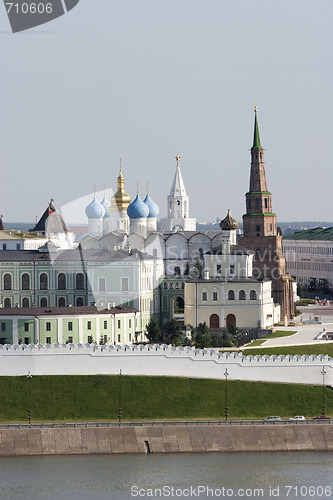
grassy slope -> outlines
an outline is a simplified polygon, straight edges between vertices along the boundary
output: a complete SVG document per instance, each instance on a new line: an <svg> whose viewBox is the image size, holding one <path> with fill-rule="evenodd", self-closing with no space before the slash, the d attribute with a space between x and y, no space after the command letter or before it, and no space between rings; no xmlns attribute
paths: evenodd
<svg viewBox="0 0 333 500"><path fill-rule="evenodd" d="M292 355L299 354L301 355L306 354L310 355L311 354L320 355L318 354L328 355L333 358L333 343L327 343L327 345L324 341L317 344L302 345L294 346L271 347L254 349L244 349L243 354L248 355L270 355L274 354L278 355L282 354L285 355L290 354Z"/></svg>
<svg viewBox="0 0 333 500"><path fill-rule="evenodd" d="M122 376L122 404L124 420L151 419L224 418L225 394L225 381L162 377L144 377ZM33 421L96 420L117 420L119 376L35 376L31 381L31 404ZM285 384L275 384L238 381L228 381L228 404L230 418L261 418L265 416L277 414L283 417L289 417L295 414L303 414L310 417L320 413L322 401L322 387ZM26 421L28 405L28 383L26 377L0 377L0 421ZM327 388L326 393L327 414L333 415L333 391Z"/></svg>

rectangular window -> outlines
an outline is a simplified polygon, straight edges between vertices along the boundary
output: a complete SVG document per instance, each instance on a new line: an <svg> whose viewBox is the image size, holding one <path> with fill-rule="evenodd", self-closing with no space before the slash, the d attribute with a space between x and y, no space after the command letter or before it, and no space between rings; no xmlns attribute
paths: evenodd
<svg viewBox="0 0 333 500"><path fill-rule="evenodd" d="M235 273L235 265L231 264L233 265L230 265L229 274L231 275Z"/></svg>
<svg viewBox="0 0 333 500"><path fill-rule="evenodd" d="M51 331L51 322L46 322L46 331Z"/></svg>
<svg viewBox="0 0 333 500"><path fill-rule="evenodd" d="M126 277L127 278L122 278L121 281L122 291L128 291L128 278Z"/></svg>
<svg viewBox="0 0 333 500"><path fill-rule="evenodd" d="M217 301L218 300L218 296L217 292L213 292L213 301Z"/></svg>
<svg viewBox="0 0 333 500"><path fill-rule="evenodd" d="M129 334L129 339L130 343L132 339L132 335L130 334Z"/></svg>
<svg viewBox="0 0 333 500"><path fill-rule="evenodd" d="M104 329L107 329L107 322L105 319L104 324Z"/></svg>
<svg viewBox="0 0 333 500"><path fill-rule="evenodd" d="M87 329L90 330L91 330L91 321L88 321L87 324Z"/></svg>
<svg viewBox="0 0 333 500"><path fill-rule="evenodd" d="M46 342L47 344L51 344L51 337L46 337Z"/></svg>
<svg viewBox="0 0 333 500"><path fill-rule="evenodd" d="M3 244L2 247L3 250L6 250L7 246L6 244Z"/></svg>
<svg viewBox="0 0 333 500"><path fill-rule="evenodd" d="M72 331L73 329L73 323L72 322L68 322L68 331Z"/></svg>
<svg viewBox="0 0 333 500"><path fill-rule="evenodd" d="M16 249L19 250L21 249L21 244L19 243L16 244Z"/></svg>
<svg viewBox="0 0 333 500"><path fill-rule="evenodd" d="M1 331L4 332L6 331L6 323L2 322L4 323L1 323Z"/></svg>
<svg viewBox="0 0 333 500"><path fill-rule="evenodd" d="M106 278L103 277L102 279L100 276L99 281L99 291L105 291L106 289Z"/></svg>
<svg viewBox="0 0 333 500"><path fill-rule="evenodd" d="M129 319L129 328L133 327L132 326L132 321L133 320Z"/></svg>
<svg viewBox="0 0 333 500"><path fill-rule="evenodd" d="M118 329L122 328L121 327L121 320L118 320Z"/></svg>
<svg viewBox="0 0 333 500"><path fill-rule="evenodd" d="M121 336L122 335L118 334L118 342L122 341L121 340Z"/></svg>
<svg viewBox="0 0 333 500"><path fill-rule="evenodd" d="M28 345L30 342L30 338L28 337L24 337L24 344Z"/></svg>
<svg viewBox="0 0 333 500"><path fill-rule="evenodd" d="M73 338L74 337L70 336L68 338L68 343L73 343Z"/></svg>
<svg viewBox="0 0 333 500"><path fill-rule="evenodd" d="M218 264L216 270L217 274L221 274L221 268L222 268L221 264Z"/></svg>
<svg viewBox="0 0 333 500"><path fill-rule="evenodd" d="M91 344L92 342L92 336L88 336L88 343Z"/></svg>
<svg viewBox="0 0 333 500"><path fill-rule="evenodd" d="M202 301L207 301L207 292L203 292L202 295Z"/></svg>
<svg viewBox="0 0 333 500"><path fill-rule="evenodd" d="M108 339L107 335L104 335L103 339L105 344L107 344L108 340Z"/></svg>
<svg viewBox="0 0 333 500"><path fill-rule="evenodd" d="M24 323L24 331L27 332L29 331L29 323Z"/></svg>

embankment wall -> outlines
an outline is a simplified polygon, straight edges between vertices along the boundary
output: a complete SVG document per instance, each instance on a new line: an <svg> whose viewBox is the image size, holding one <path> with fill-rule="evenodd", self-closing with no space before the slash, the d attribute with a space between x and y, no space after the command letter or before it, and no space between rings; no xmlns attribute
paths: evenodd
<svg viewBox="0 0 333 500"><path fill-rule="evenodd" d="M0 456L64 455L146 453L181 453L270 451L333 451L333 424L304 423L300 424L289 424L283 425L241 425L237 424L227 425L210 424L206 425L146 425L95 427L13 428L0 429Z"/></svg>

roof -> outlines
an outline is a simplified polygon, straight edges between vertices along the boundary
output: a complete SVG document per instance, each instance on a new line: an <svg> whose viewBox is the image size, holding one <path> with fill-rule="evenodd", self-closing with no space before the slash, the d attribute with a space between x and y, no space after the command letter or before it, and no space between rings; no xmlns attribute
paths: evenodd
<svg viewBox="0 0 333 500"><path fill-rule="evenodd" d="M230 248L230 253L228 254L223 254L222 252L222 248L221 246L215 247L205 253L205 255L250 255L254 252L248 250L243 247L239 245L231 245Z"/></svg>
<svg viewBox="0 0 333 500"><path fill-rule="evenodd" d="M122 305L117 306L109 309L99 309L95 306L67 307L55 307L43 308L39 307L21 308L0 308L0 317L5 316L59 316L94 315L108 315L113 314L134 313L138 311Z"/></svg>
<svg viewBox="0 0 333 500"><path fill-rule="evenodd" d="M262 149L262 147L260 141L259 128L257 118L257 111L255 108L255 116L254 131L254 135L253 144L252 148L257 149Z"/></svg>
<svg viewBox="0 0 333 500"><path fill-rule="evenodd" d="M43 239L45 238L35 233L20 231L13 230L7 231L9 230L5 230L0 232L0 240L15 240L34 239Z"/></svg>
<svg viewBox="0 0 333 500"><path fill-rule="evenodd" d="M60 233L64 232L66 233L70 231L64 221L53 205L53 200L51 200L48 206L44 212L42 216L33 229L29 230L32 232L39 232L46 233L44 232L53 233Z"/></svg>
<svg viewBox="0 0 333 500"><path fill-rule="evenodd" d="M269 282L272 280L266 279L244 278L232 278L228 279L223 277L217 277L215 278L211 278L207 279L203 278L194 278L188 281L185 281L185 285L187 283L213 283L211 282L220 283L244 283L242 284L251 283L256 283Z"/></svg>
<svg viewBox="0 0 333 500"><path fill-rule="evenodd" d="M176 173L175 174L170 193L170 197L172 197L187 196L185 188L179 165L179 162L177 161Z"/></svg>
<svg viewBox="0 0 333 500"><path fill-rule="evenodd" d="M322 241L324 240L329 241L333 241L333 227L326 228L320 227L315 228L307 229L308 230L298 231L294 233L294 234L290 236L284 237L284 240L318 240Z"/></svg>

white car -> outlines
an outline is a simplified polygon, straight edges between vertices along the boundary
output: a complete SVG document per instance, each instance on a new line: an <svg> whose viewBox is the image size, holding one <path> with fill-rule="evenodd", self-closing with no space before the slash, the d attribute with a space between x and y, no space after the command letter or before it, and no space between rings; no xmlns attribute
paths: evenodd
<svg viewBox="0 0 333 500"><path fill-rule="evenodd" d="M306 420L304 416L296 416L289 418L288 421L304 421Z"/></svg>
<svg viewBox="0 0 333 500"><path fill-rule="evenodd" d="M270 422L281 421L281 420L280 416L272 416L268 417L262 420L265 422Z"/></svg>

